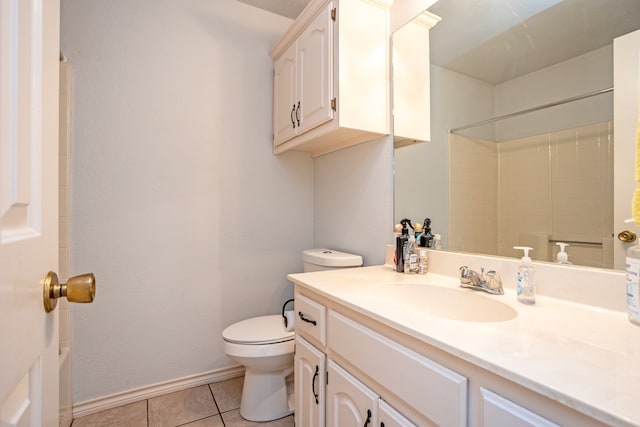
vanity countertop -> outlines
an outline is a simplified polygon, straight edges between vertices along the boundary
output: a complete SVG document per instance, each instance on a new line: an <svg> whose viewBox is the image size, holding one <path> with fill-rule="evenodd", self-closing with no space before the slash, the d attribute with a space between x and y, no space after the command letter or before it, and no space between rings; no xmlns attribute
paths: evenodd
<svg viewBox="0 0 640 427"><path fill-rule="evenodd" d="M430 273L424 276L397 273L385 266L376 266L318 272L290 274L288 278L303 287L352 309L388 326L559 402L609 425L640 426L640 328L629 322L625 313L538 295L535 305L518 304L514 290L505 289L505 295L491 295L479 293L481 297L498 299L517 311L517 316L511 320L499 322L472 322L444 319L410 307L402 307L370 296L371 289L386 283L401 282L460 288L458 279ZM464 292L478 292L473 290L460 289Z"/></svg>

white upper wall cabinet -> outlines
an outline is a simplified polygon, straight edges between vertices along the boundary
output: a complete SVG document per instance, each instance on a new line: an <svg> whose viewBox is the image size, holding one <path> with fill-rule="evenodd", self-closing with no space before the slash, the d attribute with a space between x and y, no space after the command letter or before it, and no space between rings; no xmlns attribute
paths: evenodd
<svg viewBox="0 0 640 427"><path fill-rule="evenodd" d="M306 151L316 156L377 138L390 133L389 22L390 0L312 0L270 54L274 61L274 92L273 147L275 155L290 150Z"/></svg>

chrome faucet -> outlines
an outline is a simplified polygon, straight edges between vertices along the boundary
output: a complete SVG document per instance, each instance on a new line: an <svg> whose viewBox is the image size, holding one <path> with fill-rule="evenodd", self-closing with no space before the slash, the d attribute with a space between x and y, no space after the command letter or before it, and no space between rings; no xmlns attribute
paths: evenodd
<svg viewBox="0 0 640 427"><path fill-rule="evenodd" d="M497 294L502 295L504 293L500 276L494 269L487 272L485 278L484 268L481 268L481 272L479 275L476 271L472 270L466 266L462 266L459 268L460 274L460 286L476 290L480 290L492 294Z"/></svg>

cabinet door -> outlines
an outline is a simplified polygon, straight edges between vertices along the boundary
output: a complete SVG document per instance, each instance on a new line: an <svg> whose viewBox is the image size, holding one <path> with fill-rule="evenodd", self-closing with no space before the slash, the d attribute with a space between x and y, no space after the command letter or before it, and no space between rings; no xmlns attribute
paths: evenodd
<svg viewBox="0 0 640 427"><path fill-rule="evenodd" d="M301 120L296 120L296 109L298 106L298 101L296 85L296 43L294 42L274 64L274 92L273 109L274 121L273 125L274 141L274 146L278 145L295 136ZM298 109L298 117L300 117L300 109Z"/></svg>
<svg viewBox="0 0 640 427"><path fill-rule="evenodd" d="M326 373L325 364L326 356L303 338L295 337L296 346L294 362L295 375L294 373L295 403L295 423L297 426L320 427L324 427L325 423L325 383Z"/></svg>
<svg viewBox="0 0 640 427"><path fill-rule="evenodd" d="M333 118L333 111L331 107L333 74L332 52L333 48L333 28L331 16L332 3L330 3L309 25L297 40L298 52L298 96L301 103L301 127L297 133L309 130Z"/></svg>
<svg viewBox="0 0 640 427"><path fill-rule="evenodd" d="M405 417L389 405L384 401L380 399L378 407L379 409L379 415L380 427L417 427Z"/></svg>
<svg viewBox="0 0 640 427"><path fill-rule="evenodd" d="M328 360L327 365L328 374L327 395L327 426L336 427L348 427L359 426L372 427L378 425L377 414L377 404L378 396L363 384L331 360Z"/></svg>
<svg viewBox="0 0 640 427"><path fill-rule="evenodd" d="M536 427L559 427L559 425L552 422L509 400L486 389L481 388L482 398L483 426Z"/></svg>

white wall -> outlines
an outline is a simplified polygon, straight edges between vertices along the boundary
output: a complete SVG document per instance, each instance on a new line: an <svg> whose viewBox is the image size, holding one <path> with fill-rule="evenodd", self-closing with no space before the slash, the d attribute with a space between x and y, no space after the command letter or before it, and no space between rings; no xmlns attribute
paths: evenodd
<svg viewBox="0 0 640 427"><path fill-rule="evenodd" d="M431 141L400 148L395 150L395 212L394 217L396 223L405 217L422 223L425 217L432 218L432 232L442 234L444 247L448 246L448 189L447 142L449 129L486 118L486 111L494 109L494 86L438 66L431 65ZM484 137L493 137L492 133Z"/></svg>
<svg viewBox="0 0 640 427"><path fill-rule="evenodd" d="M324 247L362 255L364 264L371 265L383 264L385 260L385 244L392 243L393 227L393 176L392 161L393 142L390 136L321 156L314 160L314 241L316 247Z"/></svg>
<svg viewBox="0 0 640 427"><path fill-rule="evenodd" d="M72 158L72 275L93 270L97 279L96 301L91 305L73 305L72 325L75 402L235 365L222 353L221 330L233 322L250 316L279 312L282 302L293 293L285 274L302 270L300 251L313 245L313 162L306 154L292 153L276 157L271 154L272 61L267 54L291 21L232 0L140 0L136 1L62 0L62 50L74 67Z"/></svg>
<svg viewBox="0 0 640 427"><path fill-rule="evenodd" d="M613 45L609 45L585 54L503 83L495 87L496 100L494 117L547 104L553 102L611 87L613 86ZM502 141L603 122L613 119L613 94L608 93L509 119L496 122L496 141Z"/></svg>

